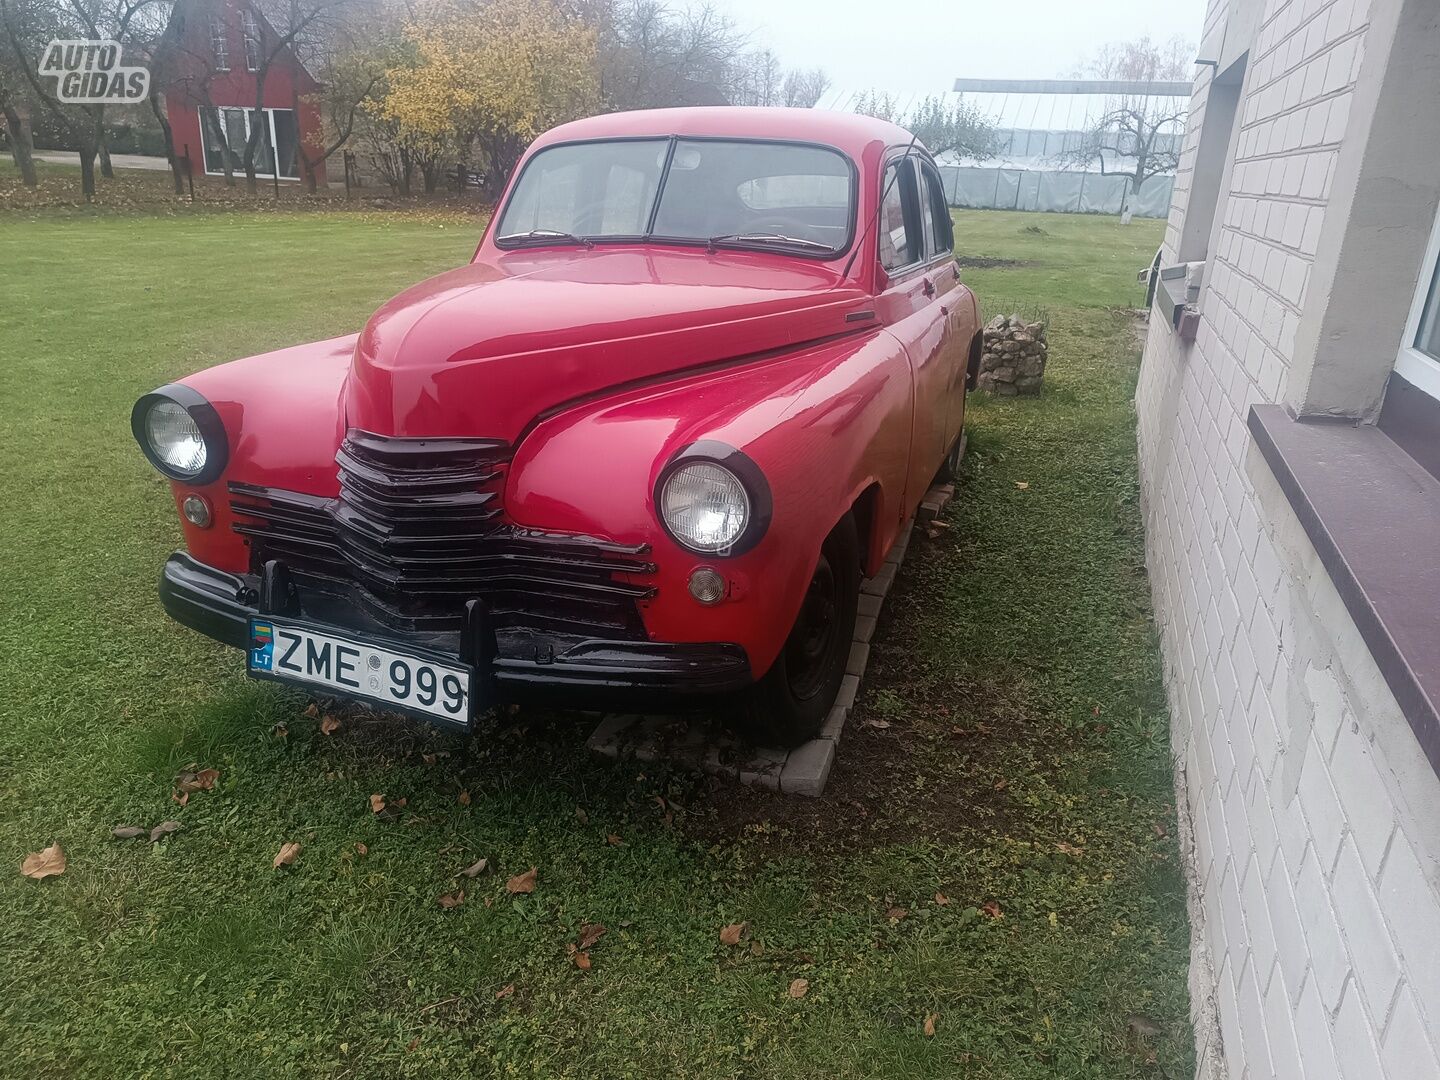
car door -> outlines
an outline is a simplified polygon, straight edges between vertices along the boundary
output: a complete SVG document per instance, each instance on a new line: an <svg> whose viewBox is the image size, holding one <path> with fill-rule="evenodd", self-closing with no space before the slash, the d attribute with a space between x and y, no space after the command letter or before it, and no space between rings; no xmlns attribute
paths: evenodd
<svg viewBox="0 0 1440 1080"><path fill-rule="evenodd" d="M948 411L945 405L949 387L948 310L939 302L945 275L937 272L933 214L929 220L931 238L926 242L926 216L922 211L922 182L913 150L897 154L887 162L882 178L877 250L880 288L876 306L889 331L898 338L909 359L913 388L912 430L905 500L907 514L919 503L947 450Z"/></svg>
<svg viewBox="0 0 1440 1080"><path fill-rule="evenodd" d="M964 418L966 369L969 356L969 346L975 330L972 304L967 289L959 280L959 268L954 256L953 226L938 169L927 158L917 161L920 179L921 210L931 281L935 289L934 301L945 321L940 361L946 373L943 393L932 402L937 414L934 422L943 433L941 456L948 452L960 434Z"/></svg>

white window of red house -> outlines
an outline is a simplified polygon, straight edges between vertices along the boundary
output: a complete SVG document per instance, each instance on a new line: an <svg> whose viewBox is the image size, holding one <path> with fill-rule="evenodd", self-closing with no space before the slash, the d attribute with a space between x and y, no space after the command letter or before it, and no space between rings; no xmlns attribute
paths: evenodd
<svg viewBox="0 0 1440 1080"><path fill-rule="evenodd" d="M1394 370L1410 383L1440 399L1440 216L1436 217L1426 255L1419 274L1416 295Z"/></svg>
<svg viewBox="0 0 1440 1080"><path fill-rule="evenodd" d="M229 70L228 47L225 22L221 17L217 16L212 19L210 24L211 46L215 69L222 72Z"/></svg>
<svg viewBox="0 0 1440 1080"><path fill-rule="evenodd" d="M244 155L251 133L259 128L254 158L257 176L269 178L278 174L280 178L298 179L300 175L299 133L296 115L293 110L265 108L259 111L240 107L203 107L198 110L205 173L219 176L226 170L227 158L231 172L243 170Z"/></svg>
<svg viewBox="0 0 1440 1080"><path fill-rule="evenodd" d="M244 41L247 70L253 72L259 71L261 59L261 36L257 20L253 12L248 9L242 9L240 13L241 24Z"/></svg>

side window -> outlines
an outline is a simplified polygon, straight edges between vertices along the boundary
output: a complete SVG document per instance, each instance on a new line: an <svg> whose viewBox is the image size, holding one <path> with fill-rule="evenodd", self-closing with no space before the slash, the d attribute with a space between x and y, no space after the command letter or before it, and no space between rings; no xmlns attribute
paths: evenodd
<svg viewBox="0 0 1440 1080"><path fill-rule="evenodd" d="M941 181L935 168L927 162L920 165L923 189L922 206L922 217L924 221L925 251L927 258L951 254L954 246L952 225Z"/></svg>
<svg viewBox="0 0 1440 1080"><path fill-rule="evenodd" d="M880 262L885 269L890 270L908 265L919 260L919 241L913 221L907 214L907 203L912 203L913 187L913 171L906 160L887 165L882 182L882 198L879 216L878 233Z"/></svg>

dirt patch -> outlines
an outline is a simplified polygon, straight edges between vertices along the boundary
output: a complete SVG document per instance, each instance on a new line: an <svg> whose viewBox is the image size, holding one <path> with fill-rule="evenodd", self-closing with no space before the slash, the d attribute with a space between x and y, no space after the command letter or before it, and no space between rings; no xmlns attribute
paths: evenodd
<svg viewBox="0 0 1440 1080"><path fill-rule="evenodd" d="M1034 260L1021 260L997 257L969 256L957 256L957 263L963 268L981 268L985 269L1004 268L1020 268L1035 265Z"/></svg>

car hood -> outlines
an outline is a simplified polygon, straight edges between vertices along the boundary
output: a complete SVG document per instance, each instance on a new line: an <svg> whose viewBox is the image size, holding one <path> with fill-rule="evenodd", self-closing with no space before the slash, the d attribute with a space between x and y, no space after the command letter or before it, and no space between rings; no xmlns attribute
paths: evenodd
<svg viewBox="0 0 1440 1080"><path fill-rule="evenodd" d="M870 306L865 294L823 263L765 253L627 246L533 249L489 257L422 282L391 299L374 314L358 340L345 391L347 424L381 435L419 437L488 437L515 441L532 419L565 403L619 385L728 360L771 352L866 327L846 315Z"/></svg>

